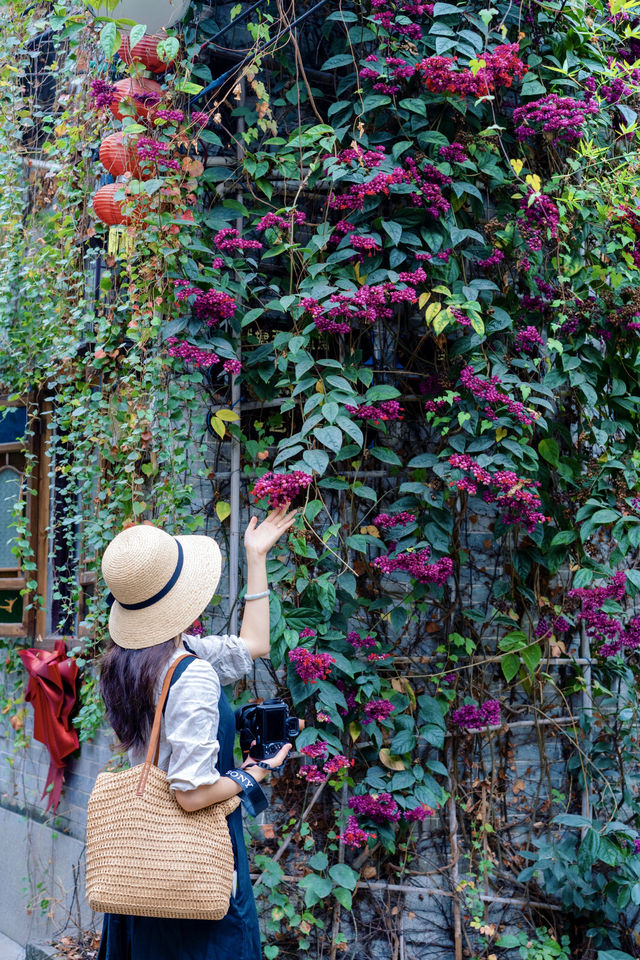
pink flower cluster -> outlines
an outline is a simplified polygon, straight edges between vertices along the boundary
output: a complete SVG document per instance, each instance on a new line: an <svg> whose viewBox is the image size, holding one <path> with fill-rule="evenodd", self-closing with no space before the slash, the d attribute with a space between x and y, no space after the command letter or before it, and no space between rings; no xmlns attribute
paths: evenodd
<svg viewBox="0 0 640 960"><path fill-rule="evenodd" d="M231 318L235 311L236 305L235 301L228 293L212 288L205 292L197 286L191 286L188 280L175 280L174 285L176 289L176 301L183 301L194 296L193 307L194 315L211 327L223 320Z"/></svg>
<svg viewBox="0 0 640 960"><path fill-rule="evenodd" d="M294 471L288 474L273 472L269 471L258 479L252 491L254 501L268 499L270 508L277 509L294 500L294 498L309 487L313 481L312 476L301 471Z"/></svg>
<svg viewBox="0 0 640 960"><path fill-rule="evenodd" d="M366 845L370 839L376 839L377 834L361 829L355 816L349 816L346 825L339 838L344 845L356 849L361 848Z"/></svg>
<svg viewBox="0 0 640 960"><path fill-rule="evenodd" d="M348 334L351 328L350 324L354 320L371 324L379 320L389 320L393 318L394 305L403 302L417 302L417 293L413 287L399 288L390 282L379 285L362 285L355 294L332 294L323 305L313 298L304 298L299 302L305 313L309 313L317 329L324 332ZM415 273L404 274L400 277L414 277Z"/></svg>
<svg viewBox="0 0 640 960"><path fill-rule="evenodd" d="M258 241L246 240L241 237L237 229L231 228L223 228L217 233L213 239L213 243L216 248L221 251L232 255L238 252L245 252L251 250L258 250L262 248L262 243Z"/></svg>
<svg viewBox="0 0 640 960"><path fill-rule="evenodd" d="M166 342L170 344L168 352L169 356L182 359L186 363L190 363L199 368L208 368L214 364L219 362L220 358L214 352L210 352L190 344L186 341L180 341L175 337L169 337Z"/></svg>
<svg viewBox="0 0 640 960"><path fill-rule="evenodd" d="M501 250L496 248L493 251L487 259L477 261L478 266L485 268L495 266L504 260L504 254Z"/></svg>
<svg viewBox="0 0 640 960"><path fill-rule="evenodd" d="M487 64L475 73L470 69L457 69L457 59L439 55L427 58L417 65L422 74L425 85L430 92L434 93L455 95L464 97L472 95L478 97L486 96L501 87L510 87L515 79L521 79L527 71L527 67L517 55L519 50L519 44L497 46L492 52L483 53L479 58Z"/></svg>
<svg viewBox="0 0 640 960"><path fill-rule="evenodd" d="M380 401L377 405L364 404L357 406L349 405L345 405L348 412L352 414L356 419L367 420L371 421L376 425L382 422L402 420L404 411L398 401L392 400Z"/></svg>
<svg viewBox="0 0 640 960"><path fill-rule="evenodd" d="M451 576L453 569L453 563L449 557L445 557L433 563L429 563L430 553L429 546L418 550L405 552L393 557L388 555L377 557L372 564L383 573L390 574L397 570L405 572L422 584L429 584L444 585Z"/></svg>
<svg viewBox="0 0 640 960"><path fill-rule="evenodd" d="M352 631L347 634L346 640L356 649L363 648L368 648L377 646L377 640L371 636L362 637L357 631Z"/></svg>
<svg viewBox="0 0 640 960"><path fill-rule="evenodd" d="M557 634L567 632L570 628L570 624L563 616L553 617L550 622L546 617L540 617L536 626L534 633L536 638L545 638L552 634Z"/></svg>
<svg viewBox="0 0 640 960"><path fill-rule="evenodd" d="M165 156L171 147L168 143L147 137L140 137L137 141L136 147L139 158L144 161L150 161L161 166L180 171L181 167L179 160Z"/></svg>
<svg viewBox="0 0 640 960"><path fill-rule="evenodd" d="M451 163L464 163L469 159L463 145L455 141L450 144L441 146L438 152L442 159Z"/></svg>
<svg viewBox="0 0 640 960"><path fill-rule="evenodd" d="M184 113L180 110L159 109L155 111L154 117L160 118L172 123L181 123L184 119Z"/></svg>
<svg viewBox="0 0 640 960"><path fill-rule="evenodd" d="M96 109L107 108L117 101L116 85L101 79L93 79L90 86L91 94L94 100L94 105Z"/></svg>
<svg viewBox="0 0 640 960"><path fill-rule="evenodd" d="M380 722L384 722L394 710L396 708L389 701L381 699L374 699L367 702L363 709L364 717L364 725L368 725L376 721Z"/></svg>
<svg viewBox="0 0 640 960"><path fill-rule="evenodd" d="M403 527L414 522L416 518L414 514L406 511L403 511L397 514L393 515L382 513L376 516L372 521L373 525L383 530L387 530L399 526Z"/></svg>
<svg viewBox="0 0 640 960"><path fill-rule="evenodd" d="M223 364L223 369L227 372L234 376L240 374L242 369L242 365L240 361L236 359L227 359Z"/></svg>
<svg viewBox="0 0 640 960"><path fill-rule="evenodd" d="M326 759L328 751L328 742L320 740L312 744L301 748L300 753L312 759Z"/></svg>
<svg viewBox="0 0 640 960"><path fill-rule="evenodd" d="M351 146L338 153L336 157L329 155L325 158L325 168L330 164L335 165L353 165L364 168L371 169L380 166L384 160L386 151L384 145L375 145L370 149L366 149L353 142ZM377 60L374 54L367 58L368 61L372 58Z"/></svg>
<svg viewBox="0 0 640 960"><path fill-rule="evenodd" d="M316 631L309 627L305 627L302 631L299 632L299 638L301 639L314 638L316 635Z"/></svg>
<svg viewBox="0 0 640 960"><path fill-rule="evenodd" d="M558 208L552 199L544 194L531 192L520 201L520 210L518 218L520 232L531 252L537 252L541 250L544 241L549 237L553 239L557 238L560 219Z"/></svg>
<svg viewBox="0 0 640 960"><path fill-rule="evenodd" d="M605 586L593 586L571 590L567 596L580 600L581 608L578 617L584 624L588 635L602 644L597 652L604 657L616 656L623 648L634 650L640 646L640 617L633 618L625 628L620 620L602 610L602 607L609 599L621 604L626 594L626 576L624 571L618 571Z"/></svg>
<svg viewBox="0 0 640 960"><path fill-rule="evenodd" d="M192 123L199 127L204 127L208 125L210 117L206 112L195 111L191 113L190 119L191 123Z"/></svg>
<svg viewBox="0 0 640 960"><path fill-rule="evenodd" d="M338 754L328 759L323 765L322 769L313 764L303 765L298 772L298 776L310 783L322 783L326 781L328 777L339 773L341 770L349 768L355 764L355 760ZM305 752L304 749L300 752Z"/></svg>
<svg viewBox="0 0 640 960"><path fill-rule="evenodd" d="M501 724L500 709L500 703L496 700L488 700L478 706L470 705L464 705L451 712L451 721L457 726L477 730L489 726L495 726Z"/></svg>
<svg viewBox="0 0 640 960"><path fill-rule="evenodd" d="M361 795L354 796L349 799L347 805L354 813L369 817L373 821L380 824L398 822L401 818L401 811L390 793L384 792L379 794Z"/></svg>
<svg viewBox="0 0 640 960"><path fill-rule="evenodd" d="M502 512L502 521L505 525L522 524L529 533L533 531L537 523L545 522L550 519L540 512L541 500L535 489L540 486L539 481L532 481L525 478L520 478L512 471L497 471L492 474L466 454L454 454L448 458L451 466L471 474L473 478L465 477L449 484L474 496L483 486L482 499L488 503L496 503Z"/></svg>
<svg viewBox="0 0 640 960"><path fill-rule="evenodd" d="M470 365L462 369L459 380L461 385L472 393L474 397L483 400L486 404L483 411L489 419L494 419L496 415L492 406L505 407L521 423L525 425L532 425L538 417L534 414L529 413L522 402L514 400L505 393L498 390L496 385L502 382L497 376L492 376L489 381L475 375L473 366Z"/></svg>
<svg viewBox="0 0 640 960"><path fill-rule="evenodd" d="M521 141L534 136L540 131L553 139L553 144L569 143L582 137L588 116L598 114L598 105L594 99L579 101L569 97L562 97L552 93L532 102L516 108L513 115L517 138Z"/></svg>
<svg viewBox="0 0 640 960"><path fill-rule="evenodd" d="M544 346L545 342L538 330L533 326L529 325L522 330L518 332L515 338L515 347L520 353L532 354L535 350L537 346Z"/></svg>
<svg viewBox="0 0 640 960"><path fill-rule="evenodd" d="M412 184L414 188L407 194L403 194L413 206L422 207L437 220L450 209L450 202L442 195L443 188L450 186L452 182L451 178L442 173L434 166L425 162L421 168L413 158L409 157L404 160L404 166L397 166L389 173L379 172L370 180L365 183L352 184L347 192L332 196L329 200L329 206L335 209L346 210L362 210L367 196L388 195L392 186L402 184Z"/></svg>
<svg viewBox="0 0 640 960"><path fill-rule="evenodd" d="M377 92L393 95L397 93L402 89L402 83L410 79L416 73L416 65L409 62L401 57L388 56L384 58L385 66L378 70L365 67L359 71L359 75L362 80L374 80L373 89ZM378 62L379 59L374 53L365 58L367 62Z"/></svg>
<svg viewBox="0 0 640 960"><path fill-rule="evenodd" d="M289 651L289 659L294 665L298 677L305 683L313 683L327 678L331 672L331 668L335 661L333 657L325 653L314 653L304 647L298 647L293 650Z"/></svg>
<svg viewBox="0 0 640 960"><path fill-rule="evenodd" d="M355 234L351 234L349 238L349 244L352 248L360 253L360 260L363 261L363 255L371 256L381 252L383 248L372 238L359 236Z"/></svg>
<svg viewBox="0 0 640 960"><path fill-rule="evenodd" d="M256 230L261 232L265 230L274 228L279 230L288 231L291 226L291 222L297 225L304 223L306 219L305 213L301 211L294 211L288 214L288 220L278 214L271 212L262 217L256 226Z"/></svg>

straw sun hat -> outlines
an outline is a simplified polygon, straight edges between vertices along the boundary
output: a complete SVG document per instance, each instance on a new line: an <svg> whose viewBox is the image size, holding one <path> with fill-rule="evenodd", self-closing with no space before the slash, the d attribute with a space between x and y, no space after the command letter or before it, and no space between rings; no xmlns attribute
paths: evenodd
<svg viewBox="0 0 640 960"><path fill-rule="evenodd" d="M109 632L114 642L123 648L138 649L162 643L186 630L208 605L220 580L221 556L217 543L209 537L196 535L174 537L153 525L140 524L125 529L115 537L107 547L102 558L102 573L113 597L109 621Z"/></svg>

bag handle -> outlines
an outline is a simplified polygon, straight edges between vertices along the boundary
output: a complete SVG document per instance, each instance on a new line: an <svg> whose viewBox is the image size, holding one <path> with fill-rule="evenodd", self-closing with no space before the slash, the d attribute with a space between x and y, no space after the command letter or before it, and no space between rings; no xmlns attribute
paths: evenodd
<svg viewBox="0 0 640 960"><path fill-rule="evenodd" d="M154 720L146 755L138 783L136 792L137 796L143 796L151 765L157 765L159 754L160 731L162 712L167 698L173 675L180 662L193 655L187 653L176 659L169 668L165 677L155 712Z"/></svg>

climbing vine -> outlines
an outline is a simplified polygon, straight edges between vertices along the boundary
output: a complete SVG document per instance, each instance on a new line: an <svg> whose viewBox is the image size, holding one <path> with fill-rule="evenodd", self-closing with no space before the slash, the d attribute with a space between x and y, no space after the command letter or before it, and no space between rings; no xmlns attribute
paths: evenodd
<svg viewBox="0 0 640 960"><path fill-rule="evenodd" d="M50 532L77 560L55 567L56 628L71 635L83 571L95 572L103 547L125 521L149 519L168 528L231 537L229 482L216 476L232 445L240 451L245 506L263 508L292 499L304 508L288 547L272 559L272 681L308 722L296 744L302 760L274 789L284 809L307 813L281 822L280 845L254 857L268 938L265 956L316 955L329 921L333 953L350 950L387 881L406 895L416 875L445 875L454 906L443 948L473 957L633 957L640 897L637 700L640 498L637 451L640 209L636 203L640 27L633 2L452 4L375 0L322 10L282 46L276 20L257 10L244 38L256 56L221 75L209 48L219 26L197 2L182 27L154 46L159 68L153 83L130 52L146 35L141 25L123 48L124 24L71 4L28 8L15 0L2 34L0 180L0 378L13 397L30 397L30 423L45 418L55 506ZM101 722L91 661L105 639L105 598L100 580L85 612L84 695L77 721L85 740ZM24 497L15 509L16 544L31 603L42 607ZM540 753L534 788L516 773L520 726ZM127 170L111 185L98 158L100 144L116 135ZM99 191L121 226L101 225ZM45 34L56 53L40 63ZM381 935L380 917L366 938Z"/></svg>

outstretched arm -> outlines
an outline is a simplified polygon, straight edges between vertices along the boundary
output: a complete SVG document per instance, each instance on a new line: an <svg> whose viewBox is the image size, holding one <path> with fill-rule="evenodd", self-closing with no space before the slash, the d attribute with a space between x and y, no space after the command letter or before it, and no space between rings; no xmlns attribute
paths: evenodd
<svg viewBox="0 0 640 960"><path fill-rule="evenodd" d="M244 541L247 560L247 595L259 594L267 590L266 560L268 551L293 524L298 510L288 512L289 502L281 508L270 513L262 523L258 523L257 517L252 517L245 532ZM240 636L245 642L253 659L269 656L270 648L269 598L266 596L256 600L248 600L245 604L243 617L240 629Z"/></svg>

